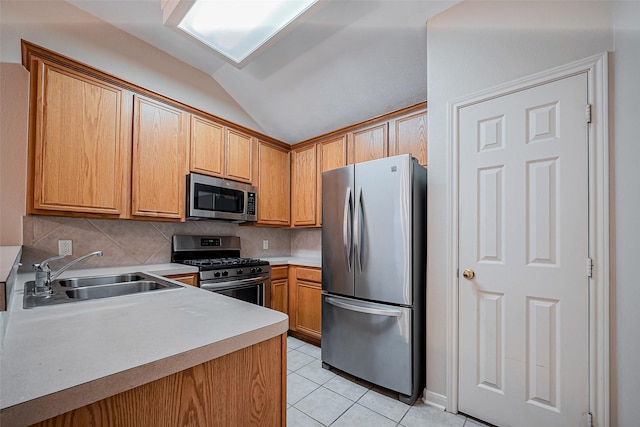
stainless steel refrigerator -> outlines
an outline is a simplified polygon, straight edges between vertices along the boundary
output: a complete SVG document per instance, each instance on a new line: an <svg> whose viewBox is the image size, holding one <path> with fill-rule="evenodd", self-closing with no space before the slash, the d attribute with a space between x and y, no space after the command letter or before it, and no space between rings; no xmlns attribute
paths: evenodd
<svg viewBox="0 0 640 427"><path fill-rule="evenodd" d="M335 368L398 393L401 401L412 404L424 389L425 380L426 227L427 170L408 154L351 165L325 172L322 176L322 344L321 349L323 366Z"/></svg>

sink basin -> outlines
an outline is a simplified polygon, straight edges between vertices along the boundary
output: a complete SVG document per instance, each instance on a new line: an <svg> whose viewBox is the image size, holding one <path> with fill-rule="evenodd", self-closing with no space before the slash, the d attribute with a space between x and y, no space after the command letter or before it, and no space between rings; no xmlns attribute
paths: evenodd
<svg viewBox="0 0 640 427"><path fill-rule="evenodd" d="M112 284L145 280L145 277L138 274L132 274L110 275L106 276L86 277L63 279L55 281L62 287L74 287L72 288L80 287Z"/></svg>
<svg viewBox="0 0 640 427"><path fill-rule="evenodd" d="M104 276L82 277L54 280L52 284L52 293L47 295L35 295L35 281L26 282L23 300L23 308L27 309L37 307L112 297L182 288L183 286L144 273L136 272L137 273Z"/></svg>
<svg viewBox="0 0 640 427"><path fill-rule="evenodd" d="M96 286L91 286L69 290L65 292L69 298L82 300L102 298L125 295L162 289L169 289L171 284L164 284L154 281L142 280L140 281L135 281L122 283L118 283Z"/></svg>

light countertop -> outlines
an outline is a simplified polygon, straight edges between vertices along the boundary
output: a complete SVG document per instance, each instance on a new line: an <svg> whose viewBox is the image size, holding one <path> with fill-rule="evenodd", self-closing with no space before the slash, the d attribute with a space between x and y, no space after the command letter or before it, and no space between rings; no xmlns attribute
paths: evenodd
<svg viewBox="0 0 640 427"><path fill-rule="evenodd" d="M311 267L321 268L322 264L321 257L314 257L288 256L280 257L261 258L261 260L268 261L272 265L295 265Z"/></svg>
<svg viewBox="0 0 640 427"><path fill-rule="evenodd" d="M287 332L288 318L285 314L189 286L175 289L27 309L22 308L24 282L34 279L34 273L18 274L2 349L0 388L0 425L21 425L36 422L172 374ZM114 274L140 271L160 275L191 273L197 271L192 267L176 264L149 265L66 271L61 277Z"/></svg>

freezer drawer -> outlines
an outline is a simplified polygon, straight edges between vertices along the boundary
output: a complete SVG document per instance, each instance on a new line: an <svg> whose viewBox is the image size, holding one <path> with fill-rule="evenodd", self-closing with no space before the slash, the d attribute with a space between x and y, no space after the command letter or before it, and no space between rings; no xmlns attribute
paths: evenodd
<svg viewBox="0 0 640 427"><path fill-rule="evenodd" d="M354 299L322 294L322 362L355 376L405 395L412 395L412 313L413 309L372 303Z"/></svg>

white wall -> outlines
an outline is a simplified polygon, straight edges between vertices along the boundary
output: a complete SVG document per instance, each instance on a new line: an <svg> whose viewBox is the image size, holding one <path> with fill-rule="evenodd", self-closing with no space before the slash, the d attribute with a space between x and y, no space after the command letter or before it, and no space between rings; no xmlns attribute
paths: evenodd
<svg viewBox="0 0 640 427"><path fill-rule="evenodd" d="M613 43L611 2L545 2L465 1L447 10L427 22L428 66L427 82L429 159L428 228L427 357L427 389L431 398L446 398L446 300L447 272L447 256L448 243L447 226L449 158L448 153L447 102L531 74L613 49Z"/></svg>
<svg viewBox="0 0 640 427"><path fill-rule="evenodd" d="M640 1L615 1L614 6L614 23L615 51L612 56L612 99L613 115L612 139L613 149L611 155L613 196L611 201L613 209L611 216L613 238L611 244L612 266L612 341L613 349L611 357L612 369L612 426L631 426L640 424L640 406L637 401L640 394L640 334L638 330L640 323L640 311L637 306L640 301L640 288L636 272L640 250L640 169L637 162L640 157L640 70Z"/></svg>
<svg viewBox="0 0 640 427"><path fill-rule="evenodd" d="M0 63L0 211L0 245L18 246L22 244L22 221L26 208L26 181L27 147L28 105L28 84L29 74L20 64Z"/></svg>

